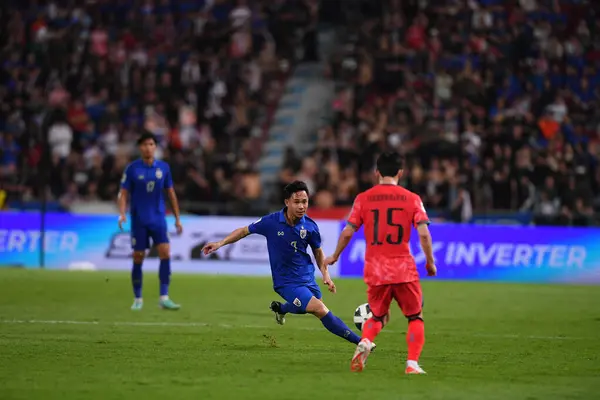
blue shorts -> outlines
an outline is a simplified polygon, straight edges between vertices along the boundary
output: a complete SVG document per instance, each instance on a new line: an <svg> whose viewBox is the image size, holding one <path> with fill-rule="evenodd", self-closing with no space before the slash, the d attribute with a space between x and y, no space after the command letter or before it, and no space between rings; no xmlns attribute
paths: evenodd
<svg viewBox="0 0 600 400"><path fill-rule="evenodd" d="M286 286L275 288L275 291L284 299L289 303L294 305L302 313L306 313L306 307L313 296L320 300L322 296L321 290L316 282L300 286Z"/></svg>
<svg viewBox="0 0 600 400"><path fill-rule="evenodd" d="M147 224L143 224L136 221L132 221L131 240L131 244L134 251L142 251L151 248L150 239L152 239L152 245L156 245L165 243L169 243L168 231L166 221L159 221Z"/></svg>

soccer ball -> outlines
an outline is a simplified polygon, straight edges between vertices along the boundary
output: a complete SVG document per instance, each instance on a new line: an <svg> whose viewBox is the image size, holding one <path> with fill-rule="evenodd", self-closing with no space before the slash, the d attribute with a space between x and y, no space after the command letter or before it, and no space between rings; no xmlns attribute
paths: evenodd
<svg viewBox="0 0 600 400"><path fill-rule="evenodd" d="M358 306L355 311L353 320L358 330L362 332L362 327L365 322L373 316L372 312L368 303L365 303Z"/></svg>

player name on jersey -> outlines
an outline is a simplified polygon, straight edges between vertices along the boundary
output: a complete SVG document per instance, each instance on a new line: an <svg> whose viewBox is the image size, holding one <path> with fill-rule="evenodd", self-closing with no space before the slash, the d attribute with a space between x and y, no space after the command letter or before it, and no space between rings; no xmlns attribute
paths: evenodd
<svg viewBox="0 0 600 400"><path fill-rule="evenodd" d="M405 202L407 201L407 197L406 195L394 194L373 194L375 195L370 195L366 196L368 202L374 202L395 201L401 202Z"/></svg>

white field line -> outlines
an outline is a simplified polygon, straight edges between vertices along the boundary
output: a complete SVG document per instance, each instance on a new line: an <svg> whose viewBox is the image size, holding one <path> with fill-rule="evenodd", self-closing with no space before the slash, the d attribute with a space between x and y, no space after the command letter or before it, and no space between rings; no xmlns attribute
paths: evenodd
<svg viewBox="0 0 600 400"><path fill-rule="evenodd" d="M199 328L216 327L226 329L238 328L249 329L270 329L278 326L274 325L267 326L263 325L235 324L215 324L200 322L159 322L95 321L59 320L0 320L0 324L7 325L29 324L40 325L84 325L140 327L178 327ZM466 333L462 332L456 335L462 336L486 338L522 339L541 340L596 340L599 338L585 337L561 336L549 336L506 334ZM321 331L325 328L319 327L293 327L292 330L317 331ZM399 334L403 332L389 329L384 329L381 333L392 333ZM454 333L428 333L428 335L442 335L451 336L455 335Z"/></svg>

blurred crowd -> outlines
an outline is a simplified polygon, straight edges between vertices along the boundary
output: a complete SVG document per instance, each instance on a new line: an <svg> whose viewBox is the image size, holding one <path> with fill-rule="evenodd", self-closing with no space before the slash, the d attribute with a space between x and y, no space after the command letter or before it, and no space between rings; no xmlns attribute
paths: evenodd
<svg viewBox="0 0 600 400"><path fill-rule="evenodd" d="M317 149L311 157L301 159L290 148L281 177L282 183L295 176L308 181L319 207L350 206L355 195L372 184L375 155L384 150L396 149L405 155L406 165L403 184L421 195L427 208L441 210L441 216L456 221L468 221L473 214L501 210L531 212L536 224L587 225L598 223L594 215L600 210L600 170L598 166L600 130L600 2L573 0L437 0L409 1L392 0L384 2L355 1L345 17L344 43L330 64L330 75L338 84L333 120L320 130Z"/></svg>
<svg viewBox="0 0 600 400"><path fill-rule="evenodd" d="M124 166L138 155L134 142L143 130L153 132L160 142L158 157L170 162L177 192L182 200L222 202L258 198L261 192L260 181L254 167L260 156L265 131L282 90L283 81L297 60L296 48L306 33L314 29L316 17L313 0L57 0L22 2L10 0L0 3L0 189L3 200L23 205L45 197L65 208L81 202L114 201ZM45 136L49 153L43 152Z"/></svg>
<svg viewBox="0 0 600 400"><path fill-rule="evenodd" d="M321 16L334 23L340 44L329 62L329 77L337 86L331 121L319 129L315 151L307 157L288 149L280 175L281 185L296 178L307 181L318 207L350 206L355 195L373 184L374 159L380 151L396 149L405 155L406 166L402 184L421 195L427 207L454 221L467 221L475 213L508 210L532 213L537 224L592 225L600 208L600 170L598 166L600 130L600 2L589 0L329 0L321 5ZM302 56L315 60L318 0L57 0L22 2L11 0L0 3L0 207L7 202L30 203L45 197L66 208L81 202L114 201L124 166L136 156L135 139L144 130L154 133L161 143L158 157L169 160L180 199L214 203L259 202L263 191L255 167L285 80Z"/></svg>

